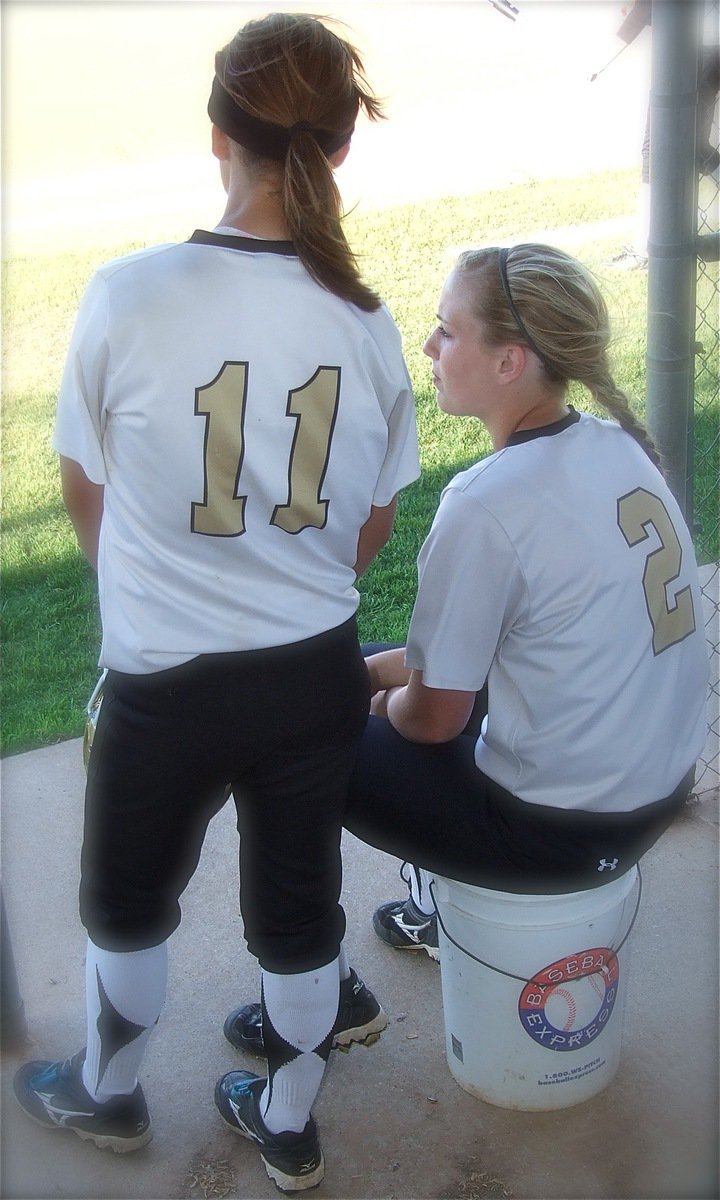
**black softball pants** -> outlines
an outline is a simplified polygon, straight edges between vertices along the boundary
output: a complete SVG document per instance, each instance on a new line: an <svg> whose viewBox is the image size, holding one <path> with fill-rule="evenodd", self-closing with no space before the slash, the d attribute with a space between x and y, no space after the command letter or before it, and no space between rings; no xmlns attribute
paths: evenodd
<svg viewBox="0 0 720 1200"><path fill-rule="evenodd" d="M80 916L94 944L116 952L144 949L166 940L180 923L180 897L197 867L207 826L226 801L230 783L235 798L240 836L240 904L248 947L267 971L290 974L322 966L337 957L346 921L339 901L341 882L340 837L348 783L369 708L369 683L353 619L339 628L296 644L259 651L199 657L179 667L145 676L109 672L88 769L80 893Z"/></svg>
<svg viewBox="0 0 720 1200"><path fill-rule="evenodd" d="M487 711L487 688L479 693L466 731L448 743L433 746L410 742L397 733L386 719L370 716L351 781L344 826L363 841L429 871L471 885L520 894L559 894L601 886L631 869L662 834L683 807L694 780L694 766L668 797L628 813L593 813L527 804L477 769L474 753L482 719ZM384 643L363 646L365 655L389 648Z"/></svg>

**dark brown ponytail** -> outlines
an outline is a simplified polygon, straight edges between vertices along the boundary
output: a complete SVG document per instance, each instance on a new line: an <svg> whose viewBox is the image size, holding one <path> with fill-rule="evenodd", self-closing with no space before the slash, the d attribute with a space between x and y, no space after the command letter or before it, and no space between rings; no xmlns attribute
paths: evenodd
<svg viewBox="0 0 720 1200"><path fill-rule="evenodd" d="M309 273L327 290L369 312L380 306L380 299L361 279L359 268L342 228L342 204L330 160L320 145L330 135L338 135L335 140L348 141L361 108L372 121L383 117L381 105L368 88L358 51L315 18L299 14L279 13L248 23L216 57L216 77L238 106L252 117L280 128L288 141L281 168L273 155L267 169L282 172L282 201L286 222L299 256ZM256 150L244 150L262 165L263 155Z"/></svg>

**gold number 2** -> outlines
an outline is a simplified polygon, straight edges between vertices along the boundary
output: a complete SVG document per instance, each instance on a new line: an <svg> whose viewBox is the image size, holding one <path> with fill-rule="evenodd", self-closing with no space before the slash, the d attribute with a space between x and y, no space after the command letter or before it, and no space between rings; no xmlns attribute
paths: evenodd
<svg viewBox="0 0 720 1200"><path fill-rule="evenodd" d="M673 595L671 604L667 589L679 576L682 559L682 549L674 526L665 505L658 496L642 488L638 488L620 498L617 505L617 521L628 545L632 547L649 538L649 527L653 528L661 545L647 555L642 582L649 616L653 630L653 650L656 656L694 632L696 625L692 594L689 585Z"/></svg>
<svg viewBox="0 0 720 1200"><path fill-rule="evenodd" d="M191 530L208 536L235 537L245 533L245 496L239 493L245 446L244 422L247 398L249 364L245 362L226 362L212 382L195 391L195 414L205 418L204 458L204 500L191 505ZM296 426L288 466L288 494L286 502L275 506L270 523L293 535L309 527L322 529L327 521L328 500L319 497L326 474L340 393L340 367L320 367L302 387L288 392L287 416L295 418Z"/></svg>

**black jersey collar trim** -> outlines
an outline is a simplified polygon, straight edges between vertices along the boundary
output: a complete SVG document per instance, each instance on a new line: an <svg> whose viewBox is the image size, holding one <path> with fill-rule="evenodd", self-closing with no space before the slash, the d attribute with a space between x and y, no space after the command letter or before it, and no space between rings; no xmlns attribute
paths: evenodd
<svg viewBox="0 0 720 1200"><path fill-rule="evenodd" d="M545 426L515 432L508 439L506 445L511 446L521 444L542 437L553 436L562 432L580 420L580 414L570 405L570 410L567 416L558 421Z"/></svg>
<svg viewBox="0 0 720 1200"><path fill-rule="evenodd" d="M188 242L194 244L209 245L247 252L279 254L288 257L297 257L297 251L292 241L278 241L252 238L238 234L237 236L212 232L199 229L194 231Z"/></svg>

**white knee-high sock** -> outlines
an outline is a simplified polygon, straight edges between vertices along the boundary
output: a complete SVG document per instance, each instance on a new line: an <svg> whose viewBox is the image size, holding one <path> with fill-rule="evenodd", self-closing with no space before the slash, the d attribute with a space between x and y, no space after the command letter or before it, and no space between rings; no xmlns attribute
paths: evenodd
<svg viewBox="0 0 720 1200"><path fill-rule="evenodd" d="M165 998L167 978L167 943L148 949L124 953L106 951L88 941L86 968L87 1040L86 1058L83 1070L83 1083L93 1099L103 1102L116 1095L129 1095L136 1089L138 1070L150 1035L159 1017Z"/></svg>
<svg viewBox="0 0 720 1200"><path fill-rule="evenodd" d="M341 944L338 958L339 974L340 983L344 981L350 977L350 968L344 941Z"/></svg>
<svg viewBox="0 0 720 1200"><path fill-rule="evenodd" d="M430 873L423 869L408 863L408 882L412 899L415 905L423 915L431 916L435 910L430 890L430 883L433 877Z"/></svg>
<svg viewBox="0 0 720 1200"><path fill-rule="evenodd" d="M339 972L337 959L322 968L294 975L281 975L262 970L262 1009L263 1037L268 1065L268 1082L261 1098L260 1111L267 1128L273 1133L288 1131L302 1132L309 1118L311 1107L319 1089L332 1042L332 1035L339 1005Z"/></svg>

